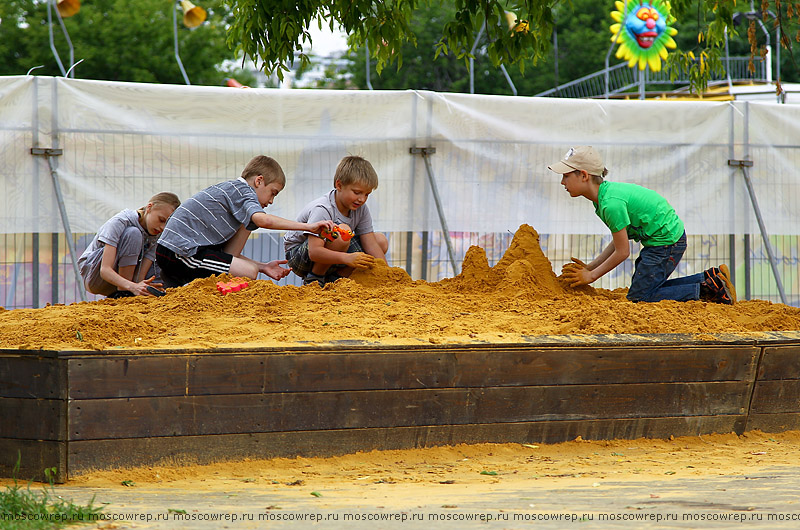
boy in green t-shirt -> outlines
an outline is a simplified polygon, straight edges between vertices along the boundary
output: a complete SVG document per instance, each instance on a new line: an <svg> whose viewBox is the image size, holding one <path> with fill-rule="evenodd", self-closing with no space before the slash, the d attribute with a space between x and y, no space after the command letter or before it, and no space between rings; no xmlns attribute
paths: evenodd
<svg viewBox="0 0 800 530"><path fill-rule="evenodd" d="M613 239L606 249L588 265L575 258L563 268L563 276L573 286L590 284L616 267L630 256L629 239L641 242L643 248L635 261L635 270L627 296L633 302L654 302L664 300L701 300L725 304L735 304L736 296L728 267L724 264L690 276L669 280L669 276L676 268L687 247L684 225L670 204L656 192L635 184L608 182L603 179L608 173L599 154L590 146L579 146L570 149L562 160L547 168L562 175L561 183L572 197L582 196L594 202L595 212L611 231Z"/></svg>

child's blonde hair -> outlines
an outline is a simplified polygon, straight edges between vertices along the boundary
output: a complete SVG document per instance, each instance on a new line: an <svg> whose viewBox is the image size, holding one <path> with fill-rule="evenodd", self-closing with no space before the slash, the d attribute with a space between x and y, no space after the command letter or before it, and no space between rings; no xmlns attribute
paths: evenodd
<svg viewBox="0 0 800 530"><path fill-rule="evenodd" d="M173 207L173 209L177 209L181 203L177 195L173 193L169 192L162 192L157 194L150 198L148 202L155 206L164 205L168 205Z"/></svg>
<svg viewBox="0 0 800 530"><path fill-rule="evenodd" d="M343 158L338 165L334 177L334 187L337 181L343 185L356 184L362 184L374 190L378 187L378 177L376 172L371 163L362 157L351 155Z"/></svg>
<svg viewBox="0 0 800 530"><path fill-rule="evenodd" d="M286 184L286 177L279 163L271 157L263 155L258 155L249 162L244 169L241 176L249 182L255 177L259 175L263 176L266 184L277 182L283 186Z"/></svg>

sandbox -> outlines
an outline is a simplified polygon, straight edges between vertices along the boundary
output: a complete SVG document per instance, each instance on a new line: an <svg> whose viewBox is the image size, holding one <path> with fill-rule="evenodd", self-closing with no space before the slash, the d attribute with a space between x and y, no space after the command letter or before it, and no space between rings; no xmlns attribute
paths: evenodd
<svg viewBox="0 0 800 530"><path fill-rule="evenodd" d="M478 442L558 442L576 438L599 439L676 436L758 429L773 432L800 428L800 332L800 309L757 300L724 307L703 302L632 304L619 292L567 287L555 276L532 228L522 226L502 260L491 268L478 247L469 250L461 275L435 284L411 280L402 270L379 267L325 287L282 287L260 280L241 292L223 296L213 287L218 278L196 281L161 298L135 298L0 312L0 470L8 477L20 454L21 476L41 478L44 467L56 467L58 481L97 469L170 462L196 463L255 457L331 455L371 449L391 449Z"/></svg>

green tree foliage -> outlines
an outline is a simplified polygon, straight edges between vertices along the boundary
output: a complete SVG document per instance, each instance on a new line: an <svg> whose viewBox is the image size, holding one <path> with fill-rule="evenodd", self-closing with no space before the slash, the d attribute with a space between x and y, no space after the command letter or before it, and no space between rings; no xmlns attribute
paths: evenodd
<svg viewBox="0 0 800 530"><path fill-rule="evenodd" d="M441 38L443 25L454 16L455 6L448 3L433 4L419 8L409 24L417 39L417 47L407 42L403 47L404 62L402 68L386 68L378 75L371 60L371 84L378 89L419 89L449 92L469 92L469 76L467 63L451 54L431 60L431 54ZM603 68L611 37L608 27L612 23L607 6L595 0L573 0L572 5L559 5L554 13L555 27L558 33L557 42L559 80L560 84ZM534 95L556 86L555 67L555 48L523 71L508 66L507 71L519 95ZM476 93L506 95L513 93L509 84L499 68L493 64L488 55L486 39L483 38L476 49L474 63L474 89ZM366 88L366 53L361 47L350 53L352 81L356 87Z"/></svg>
<svg viewBox="0 0 800 530"><path fill-rule="evenodd" d="M677 38L679 49L668 56L667 65L673 72L681 70L688 71L694 88L702 91L707 85L709 71L723 72L727 41L729 51L732 56L750 55L754 57L766 55L767 32L774 54L781 43L781 75L779 81L798 81L800 73L793 51L793 43L800 42L800 3L780 0L758 0L750 2L743 0L671 0L672 11L678 20L683 22L683 28Z"/></svg>
<svg viewBox="0 0 800 530"><path fill-rule="evenodd" d="M416 42L416 36L411 27L411 19L415 12L428 2L410 0L225 0L232 10L235 19L230 29L228 42L261 65L268 72L276 72L282 77L283 71L298 58L302 64L308 64L309 58L302 50L302 42L311 38L308 29L311 24L325 19L332 29L337 24L359 45L367 44L376 62L377 71L393 63L403 66L403 44ZM443 24L441 37L430 58L443 54L463 59L471 49L478 29L486 21L488 40L486 55L495 63L517 64L524 70L525 61L542 55L547 49L552 21L551 7L559 0L526 0L520 3L518 13L524 12L526 17L520 16L518 26L511 32L505 23L506 2L495 0L454 0L454 17Z"/></svg>
<svg viewBox="0 0 800 530"><path fill-rule="evenodd" d="M308 30L313 21L323 19L332 26L339 25L350 35L354 46L368 45L377 73L390 64L402 65L407 56L405 44L418 42L412 19L415 13L437 1L397 0L225 0L232 9L235 18L228 36L228 42L256 61L268 72L278 71L294 61L297 55L303 64L309 59L302 51L301 42L309 37ZM561 23L560 15L565 6L581 4L585 11L593 8L576 0L526 0L522 1L478 0L452 0L452 14L442 24L440 37L427 60L443 56L465 59L481 26L486 23L487 41L484 53L493 66L517 64L521 72L550 54L554 17ZM747 0L671 0L673 13L678 21L696 14L698 20L697 49L670 54L669 66L689 70L697 88L703 87L711 70L720 66L725 44L725 31L734 32L733 15L738 11L750 9ZM800 20L800 5L780 0L763 0L756 3L756 9L762 11L771 28L779 28L781 44L788 50L793 40L800 40L800 34L793 34L791 25ZM762 52L751 20L747 26L753 54ZM608 29L605 24L596 34L584 33L590 45L597 38L610 39ZM504 22L506 10L516 13L518 23L510 31ZM597 8L610 12L614 3L597 2ZM582 16L581 10L573 10L578 21ZM571 74L567 69L561 77L568 80Z"/></svg>
<svg viewBox="0 0 800 530"><path fill-rule="evenodd" d="M84 60L74 68L75 77L118 81L184 84L174 55L173 14L176 4L170 0L84 0L79 12L72 17L63 19L74 48L75 61ZM49 45L46 3L41 0L3 0L0 4L0 75L23 75L32 67L43 65L35 74L56 76L62 75ZM239 71L233 72L235 65L224 71L217 67L227 59L234 59L234 54L226 45L226 32L230 14L220 0L204 0L196 2L208 11L208 19L200 27L190 30L182 25L182 11L178 11L178 32L181 58L192 84L221 85L225 77L234 76L245 84L254 83L254 76ZM69 49L54 10L52 10L54 41L65 69L69 67Z"/></svg>

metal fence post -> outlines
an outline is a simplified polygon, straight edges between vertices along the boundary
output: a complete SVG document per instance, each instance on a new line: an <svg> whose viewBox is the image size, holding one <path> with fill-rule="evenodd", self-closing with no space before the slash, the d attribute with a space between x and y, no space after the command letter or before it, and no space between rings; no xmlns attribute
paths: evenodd
<svg viewBox="0 0 800 530"><path fill-rule="evenodd" d="M64 154L62 149L41 148L35 147L30 150L32 155L45 157L47 161L51 176L58 204L66 239L77 284L82 301L86 301L86 294L84 284L78 268L76 252L70 225L57 173L57 168L53 165L52 158ZM55 268L58 264L54 261L53 265ZM54 304L58 301L54 299Z"/></svg>
<svg viewBox="0 0 800 530"><path fill-rule="evenodd" d="M759 227L761 234L768 256L769 261L774 275L779 293L782 303L788 305L787 300L775 257L757 200L755 193L747 168L753 166L753 161L747 160L728 160L728 166L737 167L741 169Z"/></svg>
<svg viewBox="0 0 800 530"><path fill-rule="evenodd" d="M425 162L428 179L432 192L436 206L441 225L454 275L459 273L456 263L455 255L446 220L442 206L432 167L429 158L430 155L436 152L436 148L430 147L425 148L413 147L408 150L412 154L420 154Z"/></svg>

